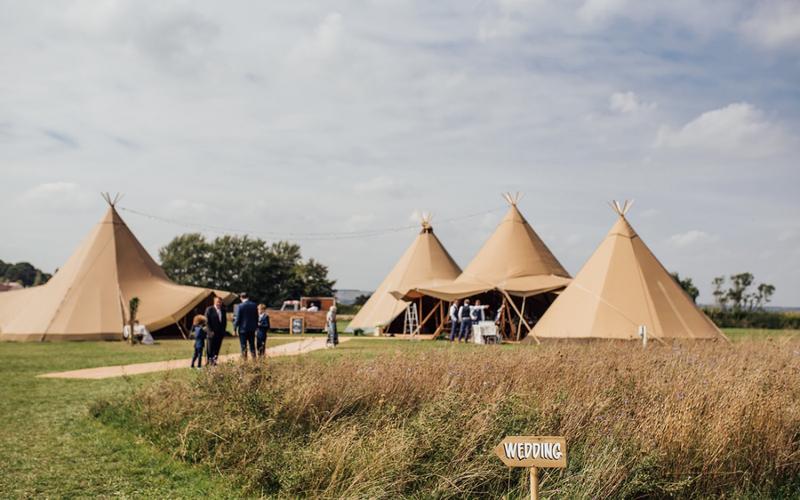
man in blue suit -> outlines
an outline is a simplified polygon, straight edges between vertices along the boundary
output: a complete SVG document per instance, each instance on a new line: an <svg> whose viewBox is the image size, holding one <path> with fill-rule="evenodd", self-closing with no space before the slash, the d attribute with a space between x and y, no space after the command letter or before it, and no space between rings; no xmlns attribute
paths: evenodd
<svg viewBox="0 0 800 500"><path fill-rule="evenodd" d="M258 323L259 317L256 304L250 300L247 293L240 294L241 303L238 308L234 322L234 330L239 336L242 357L246 360L248 348L253 358L256 358L255 333L258 327Z"/></svg>

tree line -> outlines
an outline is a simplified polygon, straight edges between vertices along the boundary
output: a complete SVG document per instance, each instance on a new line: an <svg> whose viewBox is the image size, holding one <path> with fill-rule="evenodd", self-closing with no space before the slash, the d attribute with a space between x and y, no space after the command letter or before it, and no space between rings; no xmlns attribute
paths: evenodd
<svg viewBox="0 0 800 500"><path fill-rule="evenodd" d="M747 272L726 276L719 276L712 279L714 306L705 307L704 311L718 327L735 328L796 329L800 329L800 316L765 310L766 305L771 301L776 289L774 285L763 283L755 284L754 274ZM695 302L699 294L699 290L694 284L691 278L681 276L677 273L672 273L673 278Z"/></svg>
<svg viewBox="0 0 800 500"><path fill-rule="evenodd" d="M25 287L36 286L46 283L53 275L46 273L27 262L7 263L0 259L0 282L14 282L19 283Z"/></svg>
<svg viewBox="0 0 800 500"><path fill-rule="evenodd" d="M188 233L176 237L159 251L161 266L170 279L181 284L239 292L246 292L255 300L274 306L279 306L283 300L296 299L302 296L333 296L335 281L328 277L328 267L312 258L304 260L299 245L285 241L269 243L261 239L254 239L247 236L222 236L209 240L199 233Z"/></svg>

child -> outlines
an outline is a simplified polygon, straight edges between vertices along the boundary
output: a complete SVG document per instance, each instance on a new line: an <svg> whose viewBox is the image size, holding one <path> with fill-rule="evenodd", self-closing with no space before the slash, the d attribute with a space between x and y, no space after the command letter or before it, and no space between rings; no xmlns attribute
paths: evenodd
<svg viewBox="0 0 800 500"><path fill-rule="evenodd" d="M198 364L198 368L202 367L202 357L207 335L206 328L207 321L205 316L201 315L196 315L193 320L192 336L194 337L194 353L190 367L195 368L195 360Z"/></svg>
<svg viewBox="0 0 800 500"><path fill-rule="evenodd" d="M268 314L266 305L262 303L258 305L258 322L256 334L256 345L259 358L265 356L265 350L267 339L267 333L270 328L270 318Z"/></svg>

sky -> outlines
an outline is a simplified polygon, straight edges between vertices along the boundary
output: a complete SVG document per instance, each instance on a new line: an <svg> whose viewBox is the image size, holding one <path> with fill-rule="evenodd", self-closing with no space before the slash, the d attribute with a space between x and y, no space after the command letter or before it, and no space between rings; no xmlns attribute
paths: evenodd
<svg viewBox="0 0 800 500"><path fill-rule="evenodd" d="M746 271L777 288L772 305L800 306L800 1L590 0L294 1L63 1L55 8L34 1L0 1L0 260L29 262L50 272L62 264L106 211L100 192L124 193L119 212L152 255L173 237L203 224L209 237L232 229L271 240L291 238L301 243L304 255L326 263L340 288L374 289L415 236L420 212L432 213L435 233L464 268L507 210L501 192L521 192L520 209L564 266L575 275L616 220L607 201L635 199L628 219L665 267L692 278L701 290L700 301L711 302L711 278Z"/></svg>

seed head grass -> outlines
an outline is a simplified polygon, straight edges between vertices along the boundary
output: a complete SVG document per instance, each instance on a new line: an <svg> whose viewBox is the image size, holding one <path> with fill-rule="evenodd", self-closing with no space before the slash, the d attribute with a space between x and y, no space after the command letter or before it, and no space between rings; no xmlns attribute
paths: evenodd
<svg viewBox="0 0 800 500"><path fill-rule="evenodd" d="M569 459L567 469L543 469L539 476L543 496L585 498L792 496L800 490L800 341L784 340L776 342L706 343L640 346L628 343L553 343L537 347L421 350L389 352L370 357L312 357L267 364L229 365L190 378L176 377L142 388L134 396L97 402L93 412L104 421L137 427L142 435L186 461L203 463L240 478L247 493L262 496L340 498L397 498L526 497L528 489L527 469L509 469L494 455L493 448L507 435L565 435Z"/></svg>

